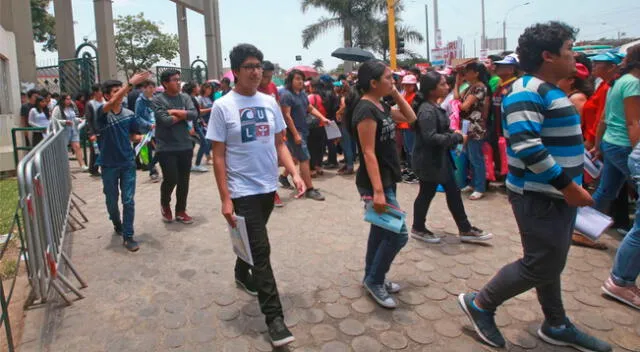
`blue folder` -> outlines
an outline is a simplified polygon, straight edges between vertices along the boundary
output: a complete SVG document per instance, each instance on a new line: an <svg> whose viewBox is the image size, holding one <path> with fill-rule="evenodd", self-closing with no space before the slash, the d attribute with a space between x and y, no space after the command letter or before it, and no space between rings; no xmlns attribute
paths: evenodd
<svg viewBox="0 0 640 352"><path fill-rule="evenodd" d="M391 205L387 205L387 209L385 213L379 214L374 210L372 201L367 201L365 214L364 216L364 220L372 224L396 233L400 233L405 222L406 212L403 211Z"/></svg>

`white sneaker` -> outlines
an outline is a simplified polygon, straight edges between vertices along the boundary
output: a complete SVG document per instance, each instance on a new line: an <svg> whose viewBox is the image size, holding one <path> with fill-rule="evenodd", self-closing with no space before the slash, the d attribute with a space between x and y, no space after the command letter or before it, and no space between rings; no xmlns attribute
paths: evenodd
<svg viewBox="0 0 640 352"><path fill-rule="evenodd" d="M468 186L465 187L461 189L462 190L460 191L464 193L471 192L475 189L473 187L468 185Z"/></svg>
<svg viewBox="0 0 640 352"><path fill-rule="evenodd" d="M206 167L201 165L194 165L193 167L192 165L191 171L196 172L207 172L210 170Z"/></svg>
<svg viewBox="0 0 640 352"><path fill-rule="evenodd" d="M470 200L478 200L482 198L483 198L484 195L485 194L480 192L474 191L469 197Z"/></svg>
<svg viewBox="0 0 640 352"><path fill-rule="evenodd" d="M82 172L87 172L89 171L89 167L85 165L86 166L82 166L82 168L81 166Z"/></svg>

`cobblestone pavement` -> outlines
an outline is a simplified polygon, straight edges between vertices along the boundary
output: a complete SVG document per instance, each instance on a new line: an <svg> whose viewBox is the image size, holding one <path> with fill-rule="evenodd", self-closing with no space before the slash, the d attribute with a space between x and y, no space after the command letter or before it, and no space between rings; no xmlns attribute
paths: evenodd
<svg viewBox="0 0 640 352"><path fill-rule="evenodd" d="M473 224L494 233L494 240L488 245L461 244L456 237L456 229L441 193L432 204L428 224L435 232L447 235L441 245L430 245L410 239L393 264L389 277L402 285L399 309L386 310L375 305L361 288L364 254L369 226L362 221L362 210L352 177L340 177L329 171L313 182L326 196L326 201L294 200L288 191L279 190L287 207L275 210L269 222L272 262L288 324L297 340L284 351L486 351L491 349L480 343L456 303L455 297L459 292L477 290L502 266L521 255L521 246L514 219L504 193L490 193L483 201L464 202ZM141 243L140 252L130 254L122 246L120 238L114 236L106 214L100 180L78 173L74 184L76 192L88 202L84 209L90 218L87 228L72 234L72 258L89 284L85 298L66 308L50 308L55 318L43 327L34 326L33 310L27 315L25 336L20 351L271 351L265 325L256 300L235 287L233 276L234 257L223 218L219 212L219 200L212 172L192 175L188 209L196 222L191 225L161 223L159 208L159 184L150 183L146 173L139 172L136 200L136 236ZM600 286L607 277L619 240L607 236L608 252L572 247L563 278L564 303L571 318L586 330L614 344L617 350L640 350L640 313L601 296ZM507 302L497 312L497 321L508 341L508 350L565 351L543 343L534 333L543 318L534 293L529 291ZM417 185L399 184L399 203L411 213Z"/></svg>

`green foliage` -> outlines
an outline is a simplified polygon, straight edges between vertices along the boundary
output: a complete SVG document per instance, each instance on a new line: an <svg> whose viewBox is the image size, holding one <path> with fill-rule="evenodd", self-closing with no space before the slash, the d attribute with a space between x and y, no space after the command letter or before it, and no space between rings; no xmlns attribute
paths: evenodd
<svg viewBox="0 0 640 352"><path fill-rule="evenodd" d="M13 259L5 259L7 260L3 260L0 264L0 280L4 281L12 278L16 275L18 268L18 264L17 260Z"/></svg>
<svg viewBox="0 0 640 352"><path fill-rule="evenodd" d="M5 234L11 231L11 226L13 222L14 216L19 199L18 186L17 180L14 178L10 178L6 179L0 179L0 193L2 196L2 200L0 203L0 234Z"/></svg>
<svg viewBox="0 0 640 352"><path fill-rule="evenodd" d="M35 42L44 44L43 51L57 51L55 27L55 17L47 11L51 0L30 0L34 39Z"/></svg>
<svg viewBox="0 0 640 352"><path fill-rule="evenodd" d="M154 65L163 60L169 61L175 58L178 54L179 44L177 35L173 35L162 33L158 23L145 19L143 12L136 15L119 16L114 22L117 32L115 36L116 57L119 68L123 70L128 77L137 72L150 69Z"/></svg>
<svg viewBox="0 0 640 352"><path fill-rule="evenodd" d="M322 59L316 59L312 64L313 68L319 71L320 70L324 68L324 64Z"/></svg>

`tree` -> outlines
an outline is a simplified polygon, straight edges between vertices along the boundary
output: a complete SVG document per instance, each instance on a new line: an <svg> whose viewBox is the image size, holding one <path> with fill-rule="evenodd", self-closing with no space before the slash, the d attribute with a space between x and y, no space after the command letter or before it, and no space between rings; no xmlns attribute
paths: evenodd
<svg viewBox="0 0 640 352"><path fill-rule="evenodd" d="M35 42L44 44L42 51L57 51L55 27L55 17L47 11L51 0L30 0L32 20L34 39Z"/></svg>
<svg viewBox="0 0 640 352"><path fill-rule="evenodd" d="M319 71L324 68L324 65L322 60L320 59L316 59L312 64L313 67L318 71Z"/></svg>
<svg viewBox="0 0 640 352"><path fill-rule="evenodd" d="M119 66L125 73L127 78L134 73L139 71L148 70L154 65L163 60L169 61L175 58L178 54L179 46L177 35L166 34L161 32L158 24L145 19L143 13L136 15L119 16L115 21L117 32L115 36L116 56L117 62Z"/></svg>

